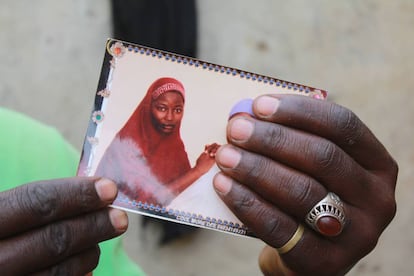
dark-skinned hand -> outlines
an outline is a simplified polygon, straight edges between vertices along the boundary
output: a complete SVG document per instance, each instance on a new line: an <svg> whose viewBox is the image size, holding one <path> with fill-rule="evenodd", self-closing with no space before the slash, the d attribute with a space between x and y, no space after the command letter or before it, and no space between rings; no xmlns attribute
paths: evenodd
<svg viewBox="0 0 414 276"><path fill-rule="evenodd" d="M381 234L393 218L396 211L395 190L398 168L396 163L384 147L362 121L351 111L334 103L297 95L265 95L255 99L253 106L255 117L237 116L229 121L227 129L228 144L221 147L216 154L216 160L222 172L217 175L213 182L216 190L223 200L245 225L269 246L263 250L259 263L264 275L344 275L363 257L373 250ZM339 196L343 203L346 217L343 231L335 237L327 237L310 228L305 221L306 214L331 191ZM303 235L291 250L283 254L278 254L275 248L280 248L291 238L300 223L305 227Z"/></svg>
<svg viewBox="0 0 414 276"><path fill-rule="evenodd" d="M97 266L100 252L98 243L118 236L127 230L128 223L127 214L123 211L107 207L115 199L117 192L117 186L111 181L106 179L79 177L71 178L34 182L0 193L0 267L1 275L24 275L28 274L45 275L84 275L92 270Z"/></svg>

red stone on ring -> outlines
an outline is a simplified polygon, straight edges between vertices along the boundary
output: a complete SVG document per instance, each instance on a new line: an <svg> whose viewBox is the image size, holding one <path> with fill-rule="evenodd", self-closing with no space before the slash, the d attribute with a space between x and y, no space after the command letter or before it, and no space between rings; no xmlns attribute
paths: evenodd
<svg viewBox="0 0 414 276"><path fill-rule="evenodd" d="M321 234L332 237L340 234L342 230L342 226L339 220L331 216L321 216L316 222L316 226Z"/></svg>

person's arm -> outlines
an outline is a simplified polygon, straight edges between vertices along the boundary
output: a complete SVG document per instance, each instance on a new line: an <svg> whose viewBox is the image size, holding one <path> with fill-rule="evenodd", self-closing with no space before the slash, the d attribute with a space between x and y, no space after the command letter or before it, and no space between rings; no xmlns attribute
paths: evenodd
<svg viewBox="0 0 414 276"><path fill-rule="evenodd" d="M272 95L256 98L253 107L256 118L235 118L229 122L227 130L229 144L220 148L216 155L217 162L222 171L214 179L214 186L223 200L245 225L273 249L264 251L260 263L264 273L278 275L276 269L281 263L274 257L279 255L286 267L295 275L342 275L349 271L359 260L373 250L381 234L393 218L396 211L395 191L398 169L397 164L384 147L358 117L351 111L333 103L296 95ZM317 216L316 222L307 223L306 217L312 209L314 215L323 214L324 221ZM328 192L336 193L340 200L327 198ZM317 205L324 198L323 205Z"/></svg>
<svg viewBox="0 0 414 276"><path fill-rule="evenodd" d="M211 167L215 164L215 154L219 146L218 144L214 143L206 146L204 152L200 154L196 162L195 166L188 171L186 173L170 183L168 186L170 190L174 192L175 196L179 194L198 179L203 175L209 171Z"/></svg>

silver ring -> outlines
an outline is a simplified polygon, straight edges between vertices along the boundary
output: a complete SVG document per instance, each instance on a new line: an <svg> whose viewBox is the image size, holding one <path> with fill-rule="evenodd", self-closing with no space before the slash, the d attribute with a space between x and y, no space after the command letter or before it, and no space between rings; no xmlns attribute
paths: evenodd
<svg viewBox="0 0 414 276"><path fill-rule="evenodd" d="M337 195L331 192L329 192L326 196L313 207L306 217L306 221L309 226L316 231L323 235L328 236L335 236L339 235L342 231L344 227L346 219L343 203Z"/></svg>

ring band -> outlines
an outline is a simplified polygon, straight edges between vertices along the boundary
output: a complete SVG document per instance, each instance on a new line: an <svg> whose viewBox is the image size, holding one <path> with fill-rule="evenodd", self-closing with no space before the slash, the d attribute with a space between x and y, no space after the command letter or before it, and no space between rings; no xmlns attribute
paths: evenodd
<svg viewBox="0 0 414 276"><path fill-rule="evenodd" d="M335 193L329 192L324 198L315 205L307 215L306 220L307 224L316 231L323 235L332 237L339 235L342 231L345 224L345 217L344 206L341 200Z"/></svg>
<svg viewBox="0 0 414 276"><path fill-rule="evenodd" d="M304 228L302 224L299 224L298 227L295 232L292 236L282 247L276 248L279 254L284 254L288 252L294 247L296 246L296 245L302 237L304 232Z"/></svg>

